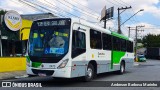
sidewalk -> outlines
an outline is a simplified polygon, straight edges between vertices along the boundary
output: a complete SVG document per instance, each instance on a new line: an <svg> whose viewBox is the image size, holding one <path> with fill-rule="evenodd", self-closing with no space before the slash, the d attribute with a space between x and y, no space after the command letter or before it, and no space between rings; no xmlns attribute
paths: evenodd
<svg viewBox="0 0 160 90"><path fill-rule="evenodd" d="M139 64L139 62L134 62L134 66L138 66Z"/></svg>
<svg viewBox="0 0 160 90"><path fill-rule="evenodd" d="M0 72L0 80L3 80L16 78L23 77L27 77L26 72L27 71L13 71L11 72Z"/></svg>

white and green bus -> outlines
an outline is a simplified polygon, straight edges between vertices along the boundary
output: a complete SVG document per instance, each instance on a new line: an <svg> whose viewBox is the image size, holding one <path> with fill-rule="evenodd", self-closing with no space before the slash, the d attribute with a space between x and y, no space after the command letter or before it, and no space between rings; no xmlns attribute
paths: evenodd
<svg viewBox="0 0 160 90"><path fill-rule="evenodd" d="M68 78L83 77L85 81L89 81L93 79L93 77L100 73L110 72L113 71L117 71L122 74L123 73L124 73L126 69L133 66L134 61L133 44L133 40L130 38L126 37L122 35L100 27L77 18L56 18L52 19L46 19L34 21L32 25L29 37L27 53L27 73L28 75L32 75L49 76L60 78Z"/></svg>

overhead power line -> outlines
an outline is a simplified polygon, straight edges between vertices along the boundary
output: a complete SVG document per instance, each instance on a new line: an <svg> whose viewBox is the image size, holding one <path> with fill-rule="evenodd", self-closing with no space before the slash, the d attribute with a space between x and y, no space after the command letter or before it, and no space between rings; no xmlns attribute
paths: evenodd
<svg viewBox="0 0 160 90"><path fill-rule="evenodd" d="M123 3L117 2L119 1L113 0L119 4L124 6Z"/></svg>
<svg viewBox="0 0 160 90"><path fill-rule="evenodd" d="M85 10L82 10L80 9L76 6L65 0L64 1L69 4L74 6L75 8L72 7L66 4L62 1L58 0L56 0L56 1L65 6L79 12L87 16L92 17L96 19L98 19L97 15L96 17L94 16L92 16L94 15L90 13Z"/></svg>
<svg viewBox="0 0 160 90"><path fill-rule="evenodd" d="M69 14L71 14L71 15L84 20L92 23L99 23L97 22L93 22L93 20L88 20L84 18L79 16L66 11L66 10L58 7L51 3L46 0L44 0L45 2L51 6L53 6L59 9L64 11L65 12ZM97 20L97 19L96 18L96 20Z"/></svg>
<svg viewBox="0 0 160 90"><path fill-rule="evenodd" d="M66 13L76 17L84 20L87 20L78 16L68 12L63 9L60 8L51 3L46 0L44 0L44 1L52 6L53 6L57 9L64 11L62 12L66 12Z"/></svg>
<svg viewBox="0 0 160 90"><path fill-rule="evenodd" d="M47 8L46 7L48 7L52 8L54 7L47 5L49 4L45 4L39 1L38 0L35 4L35 2L25 1L32 4L34 4L34 6L40 7L40 8L52 13L56 15L60 13L58 13L56 12ZM69 15L71 15L84 20L91 22L92 21L86 20L86 19L75 15L64 10L58 7L56 7L57 11L59 12L59 11L63 13L64 12ZM61 14L62 17L66 17L66 15L63 15ZM23 0L19 0L21 1ZM45 7L43 6L47 6ZM37 3L38 3L38 4L37 5ZM51 4L51 3L50 2L50 4ZM63 11L60 11L61 10Z"/></svg>
<svg viewBox="0 0 160 90"><path fill-rule="evenodd" d="M106 2L108 2L116 6L121 6L117 4L110 1L111 0L106 0Z"/></svg>
<svg viewBox="0 0 160 90"><path fill-rule="evenodd" d="M54 11L50 10L45 7L42 6L35 3L30 2L22 0L19 0L19 2L26 3L28 6L28 4L31 5L31 3L33 7L37 8L40 7L38 8L44 9L47 13L47 11L52 13L58 16L63 17L67 17L65 15L59 14L58 14ZM36 7L37 5L38 7Z"/></svg>
<svg viewBox="0 0 160 90"><path fill-rule="evenodd" d="M66 2L71 5L72 5L83 12L85 12L92 16L96 16L97 19L100 15L96 15L95 13L90 12L85 9L82 10L77 6L65 0L64 1Z"/></svg>
<svg viewBox="0 0 160 90"><path fill-rule="evenodd" d="M154 28L143 28L146 29L160 29L160 28L156 27L152 27Z"/></svg>
<svg viewBox="0 0 160 90"><path fill-rule="evenodd" d="M119 0L122 2L116 1L123 4L120 5L131 5L127 3L122 0ZM140 22L137 18L136 16L132 18L134 22ZM131 9L134 14L134 11L132 7Z"/></svg>
<svg viewBox="0 0 160 90"><path fill-rule="evenodd" d="M106 0L106 2L108 2L114 5L119 7L123 7L125 5L119 4L118 4L109 0ZM125 13L128 19L129 15ZM133 22L130 20L133 24L135 22ZM118 2L117 0L116 2ZM116 0L114 0L114 1L115 1ZM117 18L118 18L118 17L117 16ZM118 19L117 20L118 22Z"/></svg>
<svg viewBox="0 0 160 90"><path fill-rule="evenodd" d="M55 10L56 9L59 13L60 12L67 14L70 18L70 16L78 17L79 19L79 17L73 14L66 11L65 10L58 7L54 5L45 0L43 0L47 2L45 3L49 3L47 4L45 4L43 3L38 1L39 4L40 2L40 4L51 8L52 10L53 6L52 8L53 5ZM52 5L50 6L51 5L47 5L50 4Z"/></svg>
<svg viewBox="0 0 160 90"><path fill-rule="evenodd" d="M80 5L81 5L86 8L92 12L99 14L97 13L100 13L84 5L79 2L77 1L79 0L73 0L74 2Z"/></svg>
<svg viewBox="0 0 160 90"><path fill-rule="evenodd" d="M124 6L126 3L126 5L130 5L122 0L119 1L123 2Z"/></svg>
<svg viewBox="0 0 160 90"><path fill-rule="evenodd" d="M33 9L37 11L44 12L46 12L42 10L31 5L27 3L23 3L21 2L19 3L24 4L31 9ZM15 2L20 0L11 0L11 2L13 2L17 4L17 2Z"/></svg>
<svg viewBox="0 0 160 90"><path fill-rule="evenodd" d="M123 2L125 1L119 0L121 1L117 0L113 0L115 1L113 2L109 0L105 0L112 4L116 6L122 7L125 6L129 6L127 5L131 6L129 4L125 3ZM132 23L136 23L140 21L135 17L137 16L134 17L130 20L128 20ZM123 14L126 14L127 18L130 16L126 13ZM133 13L134 13L133 9L131 9Z"/></svg>

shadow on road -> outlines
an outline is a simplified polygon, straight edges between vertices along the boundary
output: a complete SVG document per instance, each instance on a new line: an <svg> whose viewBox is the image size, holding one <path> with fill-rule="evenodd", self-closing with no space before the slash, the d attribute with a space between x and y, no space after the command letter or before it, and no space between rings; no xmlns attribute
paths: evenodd
<svg viewBox="0 0 160 90"><path fill-rule="evenodd" d="M116 71L112 72L109 72L96 75L98 76L94 79L96 80L106 78L112 77L118 75L123 75L121 74L120 74ZM129 71L127 71L123 74L132 73Z"/></svg>
<svg viewBox="0 0 160 90"><path fill-rule="evenodd" d="M41 83L43 87L93 87L93 86L97 87L102 86L98 84L104 84L104 82L102 81L98 81L99 79L108 78L112 76L112 77L118 75L120 75L116 72L110 72L106 73L98 74L97 76L93 81L89 82L84 82L81 76L81 78L74 78L68 79L64 78L60 78L44 77L33 77L18 79L11 80L11 81L25 83ZM131 72L127 72L125 73L129 73Z"/></svg>

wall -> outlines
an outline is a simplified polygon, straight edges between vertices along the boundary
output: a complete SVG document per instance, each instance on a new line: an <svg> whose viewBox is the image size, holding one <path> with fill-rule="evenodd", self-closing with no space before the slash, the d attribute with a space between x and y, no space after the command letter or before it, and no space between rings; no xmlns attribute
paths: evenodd
<svg viewBox="0 0 160 90"><path fill-rule="evenodd" d="M26 58L24 57L5 57L3 58L4 57L0 58L0 72L16 71L22 70L26 70Z"/></svg>
<svg viewBox="0 0 160 90"><path fill-rule="evenodd" d="M24 57L0 57L0 72L16 71L22 70L26 70L26 58ZM22 27L20 31L20 38L23 40L27 40L29 36L30 30L31 24L32 26L32 21L28 20L22 19Z"/></svg>

